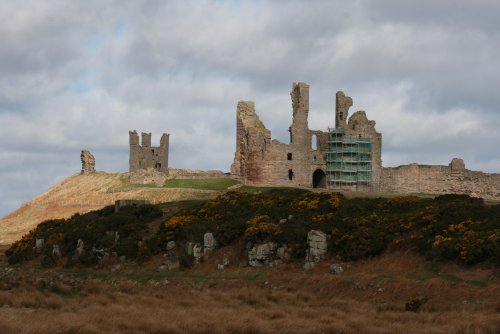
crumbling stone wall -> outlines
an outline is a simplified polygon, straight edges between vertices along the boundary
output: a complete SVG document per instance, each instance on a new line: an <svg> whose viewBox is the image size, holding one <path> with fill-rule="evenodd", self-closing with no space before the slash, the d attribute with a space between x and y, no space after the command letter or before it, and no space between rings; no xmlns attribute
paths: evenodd
<svg viewBox="0 0 500 334"><path fill-rule="evenodd" d="M356 111L349 119L348 117L349 109L353 103L352 98L339 91L336 95L336 128L344 128L346 136L355 137L371 138L372 142L372 185L371 190L378 190L380 183L382 164L381 154L382 146L382 134L376 131L375 127L376 123L374 120L368 120L365 111Z"/></svg>
<svg viewBox="0 0 500 334"><path fill-rule="evenodd" d="M263 125L255 111L255 103L248 101L239 101L237 108L237 138L235 158L231 168L231 174L245 184L276 185L313 187L326 187L326 155L328 151L328 132L314 130L310 130L308 126L309 102L309 85L302 83L293 83L291 94L293 122L289 128L290 136L290 144L285 144L271 138L271 132ZM380 176L381 154L381 134L375 131L375 121L369 121L363 111L356 112L347 123L348 111L352 104L352 99L339 91L336 97L336 126L346 128L346 134L352 136L362 135L366 137L372 137L374 150L373 154L374 178L378 184Z"/></svg>
<svg viewBox="0 0 500 334"><path fill-rule="evenodd" d="M328 132L309 130L308 125L309 101L309 86L304 83L293 83L291 94L293 115L292 124L289 128L290 134L290 144L271 139L271 133L263 124L256 113L254 103L249 101L240 101L237 106L237 138L235 157L231 169L232 176L238 179L244 184L286 186L325 187L326 155L328 151ZM357 111L349 117L349 110L353 103L353 99L342 92L336 92L335 124L336 128L343 128L346 136L372 138L372 190L405 194L412 193L429 193L433 194L458 193L487 198L500 198L500 174L489 174L467 170L462 159L456 158L447 166L434 166L413 164L391 168L383 168L381 156L382 144L382 134L375 130L375 121L368 119L364 111Z"/></svg>
<svg viewBox="0 0 500 334"><path fill-rule="evenodd" d="M136 131L129 131L130 160L129 158L129 172L134 172L145 169L149 169L151 168L164 173L168 173L168 163L169 141L169 134L164 133L160 140L160 146L156 147L151 147L151 133L141 133L142 140L139 144L139 137Z"/></svg>
<svg viewBox="0 0 500 334"><path fill-rule="evenodd" d="M95 159L91 152L87 150L82 150L81 153L81 161L82 165L81 174L90 174L95 173Z"/></svg>
<svg viewBox="0 0 500 334"><path fill-rule="evenodd" d="M231 175L245 184L276 185L313 187L313 174L317 171L325 175L326 162L325 157L328 145L328 134L325 132L309 130L308 125L309 101L309 86L304 83L293 83L291 94L293 117L292 124L289 128L290 134L290 144L284 144L277 140L271 140L271 133L263 124L256 113L254 103L250 101L239 101L237 107L237 138L235 157L231 169ZM318 138L316 147L312 149L312 137Z"/></svg>
<svg viewBox="0 0 500 334"><path fill-rule="evenodd" d="M487 199L496 199L500 198L500 174L490 174L466 169L463 160L455 157L448 166L441 165L422 165L416 164L404 165L392 168L383 168L380 191L404 194L415 193L444 194L454 193L461 194L467 194L476 197L481 197Z"/></svg>

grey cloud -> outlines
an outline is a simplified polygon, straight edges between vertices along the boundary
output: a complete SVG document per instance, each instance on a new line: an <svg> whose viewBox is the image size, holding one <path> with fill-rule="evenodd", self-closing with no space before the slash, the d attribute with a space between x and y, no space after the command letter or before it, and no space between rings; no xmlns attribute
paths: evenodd
<svg viewBox="0 0 500 334"><path fill-rule="evenodd" d="M496 90L500 83L498 3L491 1L428 1L411 3L398 1L289 1L285 2L177 1L94 1L31 1L1 2L0 11L0 158L1 193L8 199L0 208L0 216L63 177L79 170L79 151L85 148L93 150L98 170L127 171L128 129L152 132L156 142L162 132L171 132L171 164L176 167L229 169L234 153L235 111L237 100L254 100L260 117L276 138L286 142L291 118L290 88L293 81L305 81L311 85L310 127L321 130L333 125L334 93L342 89L355 100L353 110L366 110L384 136L383 159L386 166L415 162L447 164L452 156L463 156L470 168L499 171L499 158L493 153L500 138L496 131L500 118L497 108L500 103Z"/></svg>

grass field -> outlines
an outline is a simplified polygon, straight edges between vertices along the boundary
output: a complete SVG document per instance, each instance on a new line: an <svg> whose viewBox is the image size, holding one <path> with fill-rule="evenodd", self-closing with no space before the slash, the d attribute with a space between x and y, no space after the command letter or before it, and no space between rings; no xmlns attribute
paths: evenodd
<svg viewBox="0 0 500 334"><path fill-rule="evenodd" d="M184 188L197 189L208 190L221 191L226 190L230 187L240 183L236 180L228 178L214 178L212 179L171 179L166 181L164 187L167 188Z"/></svg>
<svg viewBox="0 0 500 334"><path fill-rule="evenodd" d="M90 269L39 269L30 265L13 267L0 266L0 333L262 333L462 333L492 334L500 331L500 276L497 269L487 267L465 268L450 264L430 264L422 258L411 254L395 253L372 259L344 264L345 272L339 276L328 273L329 259L308 272L301 271L301 262L265 268L240 267L238 263L243 260L236 249L219 249L210 260L191 270L159 272L153 270L154 263L147 263L141 267L130 264L100 270ZM415 294L425 295L429 300L418 313L405 311L405 302ZM216 264L224 252L228 252L233 265L223 270L216 270Z"/></svg>

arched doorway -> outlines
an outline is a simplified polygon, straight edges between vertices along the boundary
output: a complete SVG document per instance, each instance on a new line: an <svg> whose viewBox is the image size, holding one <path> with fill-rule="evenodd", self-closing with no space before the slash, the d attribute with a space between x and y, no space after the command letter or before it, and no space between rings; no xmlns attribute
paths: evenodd
<svg viewBox="0 0 500 334"><path fill-rule="evenodd" d="M313 174L313 188L326 188L326 175L324 171L320 169L317 169Z"/></svg>

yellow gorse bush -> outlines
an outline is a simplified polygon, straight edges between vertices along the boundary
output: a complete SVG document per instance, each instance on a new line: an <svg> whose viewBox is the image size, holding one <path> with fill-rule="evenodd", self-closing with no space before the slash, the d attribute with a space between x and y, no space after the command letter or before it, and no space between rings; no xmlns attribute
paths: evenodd
<svg viewBox="0 0 500 334"><path fill-rule="evenodd" d="M192 221L196 217L191 215L183 216L185 215L180 215L178 216L174 216L172 217L163 224L168 228L171 227L181 226Z"/></svg>
<svg viewBox="0 0 500 334"><path fill-rule="evenodd" d="M245 235L249 236L250 235L258 234L271 235L276 235L280 233L279 229L271 220L269 216L265 215L260 215L250 219L247 223L247 227L245 231Z"/></svg>

